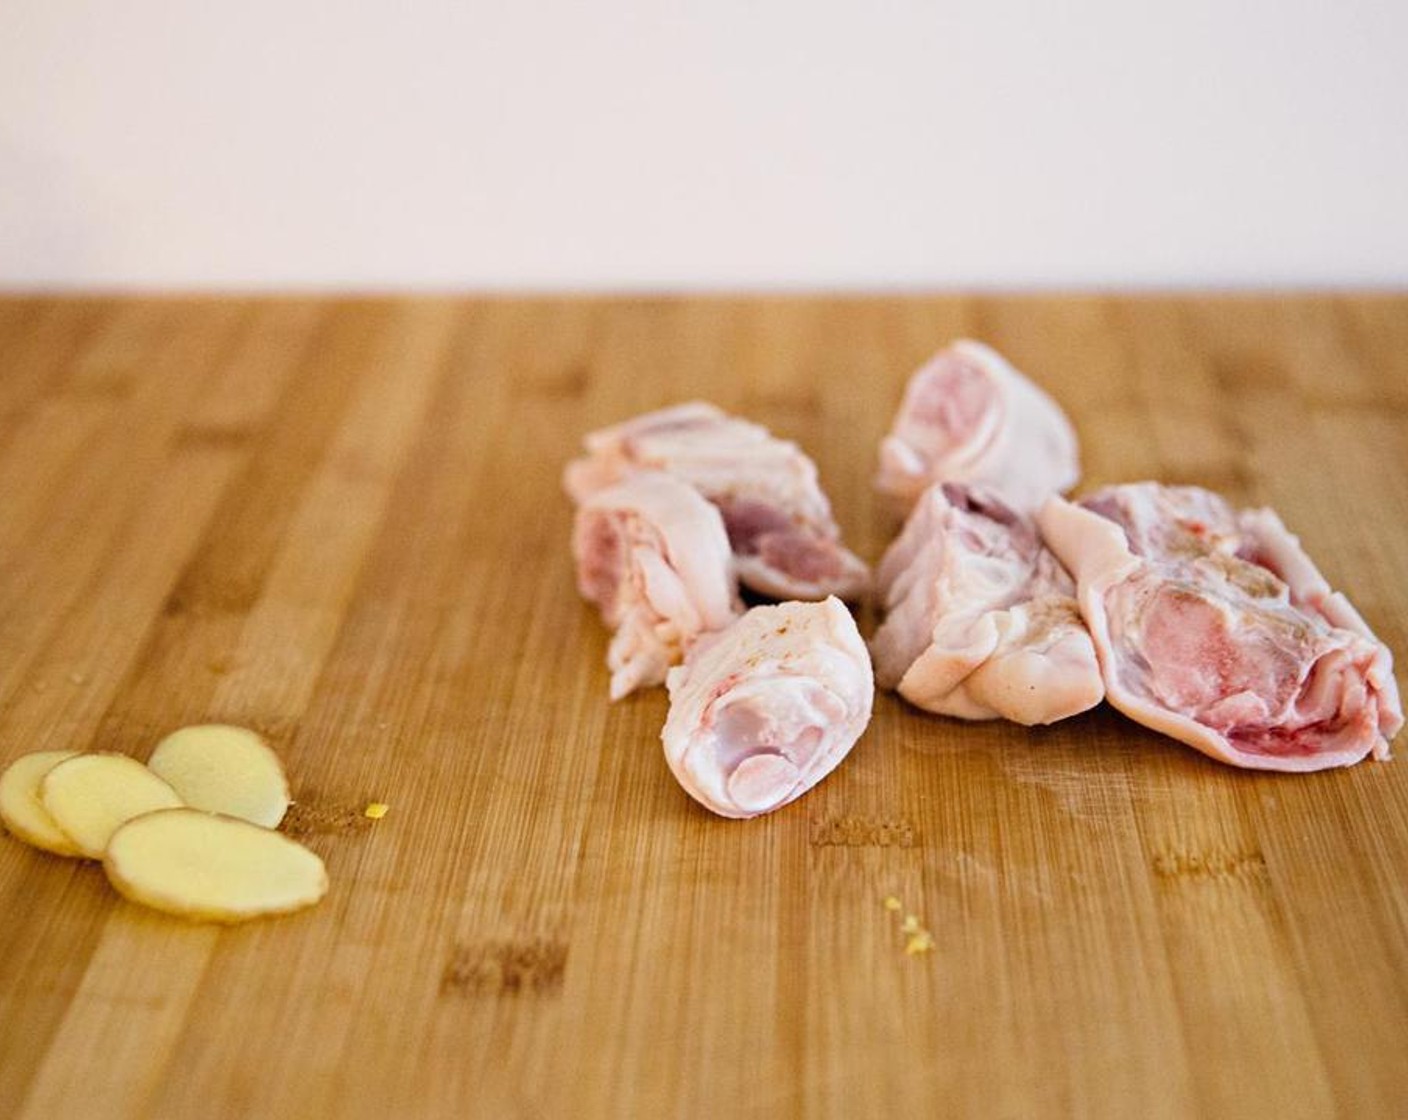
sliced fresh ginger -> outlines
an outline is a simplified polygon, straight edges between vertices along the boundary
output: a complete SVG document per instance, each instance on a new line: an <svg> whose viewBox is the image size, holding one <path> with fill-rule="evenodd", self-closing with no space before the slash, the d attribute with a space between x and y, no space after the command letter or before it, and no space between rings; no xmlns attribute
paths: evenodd
<svg viewBox="0 0 1408 1120"><path fill-rule="evenodd" d="M52 853L67 856L77 856L81 854L77 846L58 826L40 800L39 787L44 776L57 764L75 756L76 752L55 750L31 753L16 759L0 776L0 820L13 835L30 845Z"/></svg>
<svg viewBox="0 0 1408 1120"><path fill-rule="evenodd" d="M124 755L108 753L79 754L55 765L40 781L40 801L60 830L72 840L80 855L101 860L110 837L120 825L139 815L156 810L182 806L182 799L168 784L136 760Z"/></svg>
<svg viewBox="0 0 1408 1120"><path fill-rule="evenodd" d="M317 903L327 891L328 881L323 863L316 854L282 834L237 819L185 808L155 811L127 822L113 834L103 864L111 884L127 899L175 915L200 920L233 923L265 915L286 913Z"/></svg>
<svg viewBox="0 0 1408 1120"><path fill-rule="evenodd" d="M278 826L290 803L289 786L277 755L257 733L239 727L213 724L187 727L170 734L157 745L147 764L150 770L166 781L190 807L228 815L270 828Z"/></svg>

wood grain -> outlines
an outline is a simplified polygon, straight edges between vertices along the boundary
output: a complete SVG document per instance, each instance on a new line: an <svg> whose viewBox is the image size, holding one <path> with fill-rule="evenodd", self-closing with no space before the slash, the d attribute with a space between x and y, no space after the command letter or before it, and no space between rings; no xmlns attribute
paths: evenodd
<svg viewBox="0 0 1408 1120"><path fill-rule="evenodd" d="M1408 1113L1408 772L1401 761L1297 778L1227 770L1102 710L1050 730L950 723L881 698L872 728L842 770L799 803L754 823L715 820L671 780L658 746L663 694L605 702L604 632L573 591L559 469L585 429L686 396L704 396L801 441L816 459L850 542L873 558L894 529L868 491L874 448L910 369L955 334L987 339L1065 401L1083 437L1088 484L1150 476L1215 486L1236 500L1272 503L1395 650L1408 645L1408 297L1121 298L723 299L12 299L0 301L0 760L45 747L148 752L162 733L191 720L227 720L261 728L284 754L299 801L287 827L328 860L331 896L308 914L228 930L186 925L121 902L94 869L0 842L0 1114L22 1117L359 1116L1393 1116ZM935 932L935 952L907 957L891 893ZM392 808L375 824L360 813L374 799Z"/></svg>

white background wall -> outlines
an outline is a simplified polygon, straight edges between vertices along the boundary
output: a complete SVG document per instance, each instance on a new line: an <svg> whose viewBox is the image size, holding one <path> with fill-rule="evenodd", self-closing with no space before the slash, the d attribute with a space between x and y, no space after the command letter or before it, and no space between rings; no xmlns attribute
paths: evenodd
<svg viewBox="0 0 1408 1120"><path fill-rule="evenodd" d="M1405 0L984 2L703 0L693 4L500 0L494 3L85 0L0 0L0 286L719 287L1378 284L1408 282L1408 4Z"/></svg>

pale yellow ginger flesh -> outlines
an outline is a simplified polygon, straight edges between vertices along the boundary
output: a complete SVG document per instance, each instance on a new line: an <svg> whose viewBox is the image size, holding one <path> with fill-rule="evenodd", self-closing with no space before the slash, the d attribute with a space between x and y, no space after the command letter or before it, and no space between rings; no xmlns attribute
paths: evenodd
<svg viewBox="0 0 1408 1120"><path fill-rule="evenodd" d="M387 804L378 802L371 802L364 808L364 816L373 820L379 820L385 817L390 808Z"/></svg>
<svg viewBox="0 0 1408 1120"><path fill-rule="evenodd" d="M178 807L184 803L172 787L140 763L125 755L106 753L79 754L55 765L40 782L40 800L59 828L85 857L101 860L110 838L117 828L132 818L155 810Z"/></svg>
<svg viewBox="0 0 1408 1120"><path fill-rule="evenodd" d="M934 951L936 944L933 935L922 923L918 915L911 912L906 912L900 924L900 933L905 936L904 952L911 956L919 955ZM898 914L905 908L899 898L893 895L887 895L883 901L884 908L891 913Z"/></svg>
<svg viewBox="0 0 1408 1120"><path fill-rule="evenodd" d="M16 759L0 776L0 820L13 835L32 846L62 856L77 856L81 854L77 846L59 827L40 800L39 787L44 776L57 764L75 756L76 752L57 750L31 753Z"/></svg>
<svg viewBox="0 0 1408 1120"><path fill-rule="evenodd" d="M186 808L157 811L131 820L112 836L103 864L111 884L127 899L172 914L196 920L235 923L262 916L291 912L317 903L328 890L328 878L320 857L284 835L241 820Z"/></svg>
<svg viewBox="0 0 1408 1120"><path fill-rule="evenodd" d="M233 726L213 724L185 727L169 735L158 744L147 763L149 769L167 782L188 806L235 817L269 828L278 826L291 803L288 783L277 755L256 732Z"/></svg>

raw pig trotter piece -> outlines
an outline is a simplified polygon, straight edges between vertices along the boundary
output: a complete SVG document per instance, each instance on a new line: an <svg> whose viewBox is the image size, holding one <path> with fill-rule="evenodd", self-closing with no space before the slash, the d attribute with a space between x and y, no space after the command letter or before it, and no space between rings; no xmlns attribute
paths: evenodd
<svg viewBox="0 0 1408 1120"><path fill-rule="evenodd" d="M580 593L600 608L603 619L615 632L606 656L611 673L610 697L615 701L641 686L663 682L668 667L679 662L686 648L699 634L725 626L739 611L729 542L718 510L689 486L659 471L639 471L588 496L577 511L572 542Z"/></svg>
<svg viewBox="0 0 1408 1120"><path fill-rule="evenodd" d="M1343 596L1334 593L1272 511L1236 512L1214 494L1195 488L1143 483L1106 488L1077 505L1052 497L1038 517L1046 541L1077 578L1079 603L1099 652L1109 701L1130 717L1222 761L1244 768L1306 772L1352 764L1369 755L1383 759L1404 720L1389 653Z"/></svg>
<svg viewBox="0 0 1408 1120"><path fill-rule="evenodd" d="M963 339L938 354L911 376L890 433L881 443L875 489L893 498L906 513L929 485L940 480L968 483L996 491L1007 504L1022 512L1034 512L1048 495L1070 489L1080 477L1076 436L1069 421L1057 403L988 346Z"/></svg>
<svg viewBox="0 0 1408 1120"><path fill-rule="evenodd" d="M1039 539L1033 520L1012 510L993 495L954 484L936 484L924 493L878 568L877 579L887 617L871 641L878 682L924 710L967 719L1004 718L1027 725L1051 723L1096 706L1105 690L1091 638L1079 616L1073 581Z"/></svg>
<svg viewBox="0 0 1408 1120"><path fill-rule="evenodd" d="M677 779L697 801L722 816L737 818L753 817L789 803L819 782L841 762L869 723L875 688L869 655L849 612L834 596L820 603L791 602L753 608L724 631L702 638L667 676L671 707L662 734L666 758Z"/></svg>
<svg viewBox="0 0 1408 1120"><path fill-rule="evenodd" d="M819 600L832 593L848 599L861 596L869 583L867 566L840 543L840 534L812 461L793 443L773 437L766 428L728 415L710 403L692 402L654 411L585 436L587 455L568 464L564 474L564 489L579 504L594 492L642 469L660 469L691 485L720 509L743 584L760 593L774 598Z"/></svg>

